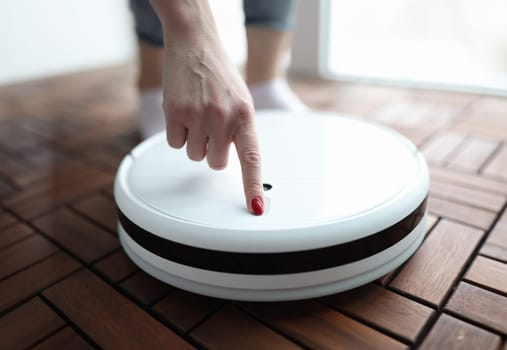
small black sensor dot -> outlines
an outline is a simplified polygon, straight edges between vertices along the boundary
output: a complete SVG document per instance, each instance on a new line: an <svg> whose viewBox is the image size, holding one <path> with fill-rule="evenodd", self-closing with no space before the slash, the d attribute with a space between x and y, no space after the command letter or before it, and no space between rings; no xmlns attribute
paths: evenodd
<svg viewBox="0 0 507 350"><path fill-rule="evenodd" d="M272 185L265 183L264 182L263 187L264 191L269 191L272 187Z"/></svg>

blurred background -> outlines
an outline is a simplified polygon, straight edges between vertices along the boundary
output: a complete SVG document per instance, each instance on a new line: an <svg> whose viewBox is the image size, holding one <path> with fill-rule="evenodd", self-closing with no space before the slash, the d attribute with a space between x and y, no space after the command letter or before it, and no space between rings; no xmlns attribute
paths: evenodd
<svg viewBox="0 0 507 350"><path fill-rule="evenodd" d="M382 0L300 0L298 26L294 41L291 74L342 80L479 92L503 95L507 94L507 0L450 0L446 1ZM0 4L0 85L134 61L136 57L135 41L127 0L43 0L2 0ZM241 0L210 0L221 35L232 60L240 66L244 63L246 53Z"/></svg>

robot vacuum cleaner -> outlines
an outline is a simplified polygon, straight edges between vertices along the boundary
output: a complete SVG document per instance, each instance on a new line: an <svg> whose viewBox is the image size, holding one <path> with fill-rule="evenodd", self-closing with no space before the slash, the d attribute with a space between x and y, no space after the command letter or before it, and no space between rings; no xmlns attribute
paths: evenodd
<svg viewBox="0 0 507 350"><path fill-rule="evenodd" d="M312 298L350 289L379 278L405 262L416 250L423 240L426 217L426 199L429 188L429 173L423 156L409 140L391 129L358 119L322 112L295 114L278 111L257 112L256 118L263 162L264 200L264 214L260 216L251 215L245 206L239 161L231 149L229 166L223 171L212 171L205 162L194 162L188 159L184 150L175 150L168 146L164 131L138 144L122 161L115 180L115 197L119 213L119 237L126 254L144 271L169 284L193 292L220 298L255 301L273 301Z"/></svg>

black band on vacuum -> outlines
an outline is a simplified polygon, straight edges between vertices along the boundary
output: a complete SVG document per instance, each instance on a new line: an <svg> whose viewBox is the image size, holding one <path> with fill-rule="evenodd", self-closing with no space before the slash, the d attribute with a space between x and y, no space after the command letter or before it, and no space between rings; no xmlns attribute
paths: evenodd
<svg viewBox="0 0 507 350"><path fill-rule="evenodd" d="M426 205L426 197L419 206L406 217L395 224L379 232L357 240L322 248L293 252L269 253L243 253L212 250L187 245L165 239L151 233L138 226L128 218L118 209L120 222L127 234L138 244L150 252L173 262L201 269L227 273L267 275L299 273L331 268L361 260L378 253L392 246L404 238L414 229L424 216Z"/></svg>

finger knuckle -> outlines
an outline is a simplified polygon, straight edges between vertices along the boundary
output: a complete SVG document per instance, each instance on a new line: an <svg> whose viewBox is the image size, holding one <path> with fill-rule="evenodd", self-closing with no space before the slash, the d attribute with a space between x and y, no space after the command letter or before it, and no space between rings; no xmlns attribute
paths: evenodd
<svg viewBox="0 0 507 350"><path fill-rule="evenodd" d="M251 103L245 100L240 100L240 101L237 106L237 114L239 118L240 122L245 123L250 122L253 116L253 107Z"/></svg>
<svg viewBox="0 0 507 350"><path fill-rule="evenodd" d="M162 103L162 105L163 109L166 114L176 114L181 112L181 110L185 107L180 102L169 99L164 99Z"/></svg>
<svg viewBox="0 0 507 350"><path fill-rule="evenodd" d="M260 167L261 161L261 156L258 150L254 149L247 149L243 151L242 156L245 163L249 168L255 168Z"/></svg>
<svg viewBox="0 0 507 350"><path fill-rule="evenodd" d="M245 185L245 192L247 195L248 196L255 196L262 192L261 190L262 186L259 182L251 182Z"/></svg>
<svg viewBox="0 0 507 350"><path fill-rule="evenodd" d="M189 124L193 123L198 120L200 120L203 114L203 108L201 107L190 104L184 102L172 101L163 101L163 108L165 115L169 118L180 122L185 124Z"/></svg>
<svg viewBox="0 0 507 350"><path fill-rule="evenodd" d="M174 107L173 102L170 100L164 99L162 103L163 110L166 112L171 111Z"/></svg>
<svg viewBox="0 0 507 350"><path fill-rule="evenodd" d="M207 112L211 113L217 117L225 117L227 114L227 109L222 103L214 102L209 102L206 107Z"/></svg>

